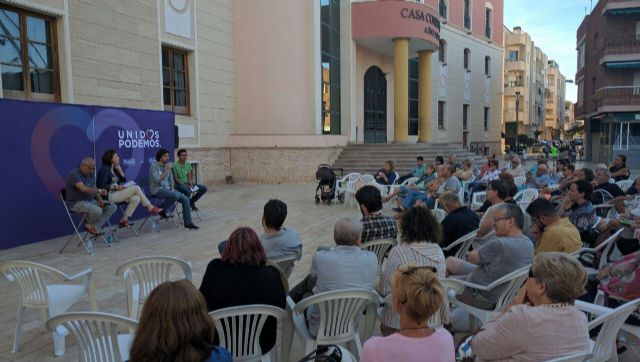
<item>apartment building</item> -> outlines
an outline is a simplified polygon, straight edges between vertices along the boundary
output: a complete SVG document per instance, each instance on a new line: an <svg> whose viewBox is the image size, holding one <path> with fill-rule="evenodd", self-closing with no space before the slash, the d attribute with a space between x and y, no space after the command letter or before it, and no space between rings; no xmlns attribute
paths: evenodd
<svg viewBox="0 0 640 362"><path fill-rule="evenodd" d="M547 70L547 83L546 94L545 119L542 137L547 140L559 139L563 127L565 108L565 101L566 79L564 75L560 72L559 65L553 60L549 60Z"/></svg>
<svg viewBox="0 0 640 362"><path fill-rule="evenodd" d="M629 155L627 163L635 167L640 166L640 158L630 156L639 149L640 135L640 2L628 0L600 0L589 15L585 17L576 33L578 57L576 79L578 90L577 102L575 106L575 118L585 120L586 136L586 156L594 162L610 162L616 153Z"/></svg>

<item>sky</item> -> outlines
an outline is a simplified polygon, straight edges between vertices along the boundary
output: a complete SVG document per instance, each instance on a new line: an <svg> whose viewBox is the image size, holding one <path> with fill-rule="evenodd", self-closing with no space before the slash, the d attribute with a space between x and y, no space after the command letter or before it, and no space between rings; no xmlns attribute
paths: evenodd
<svg viewBox="0 0 640 362"><path fill-rule="evenodd" d="M585 10L590 11L592 1L594 7L598 0L504 0L504 25L511 30L516 26L521 26L522 30L529 33L535 45L541 48L548 58L556 61L559 65L561 73L568 79L574 80L576 71L576 32L585 15ZM577 98L577 87L573 84L566 83L566 99L575 103Z"/></svg>

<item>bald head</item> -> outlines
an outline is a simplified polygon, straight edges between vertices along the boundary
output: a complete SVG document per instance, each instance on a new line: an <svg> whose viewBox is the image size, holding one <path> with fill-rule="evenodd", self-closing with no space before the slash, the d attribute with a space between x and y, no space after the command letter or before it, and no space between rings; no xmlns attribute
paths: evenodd
<svg viewBox="0 0 640 362"><path fill-rule="evenodd" d="M92 173L95 169L95 162L93 158L89 157L84 157L80 163L79 170L82 175L86 176Z"/></svg>
<svg viewBox="0 0 640 362"><path fill-rule="evenodd" d="M344 245L349 246L358 245L361 238L362 230L362 225L360 221L354 218L346 217L338 220L334 227L334 239L337 245Z"/></svg>
<svg viewBox="0 0 640 362"><path fill-rule="evenodd" d="M442 194L439 198L439 202L445 210L445 211L449 212L456 209L460 208L462 206L460 201L457 195L451 192L447 191Z"/></svg>

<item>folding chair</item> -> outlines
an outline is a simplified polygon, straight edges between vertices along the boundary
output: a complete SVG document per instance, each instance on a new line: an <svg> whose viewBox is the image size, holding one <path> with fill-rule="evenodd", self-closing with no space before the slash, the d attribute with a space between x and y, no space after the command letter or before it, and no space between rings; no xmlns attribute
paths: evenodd
<svg viewBox="0 0 640 362"><path fill-rule="evenodd" d="M59 253L62 253L71 241L77 236L79 240L78 247L82 244L86 251L90 256L93 252L93 243L90 239L97 239L97 236L90 235L86 230L82 236L80 229L86 221L88 214L86 213L79 213L72 210L66 200L66 189L62 188L60 191L60 198L75 233L72 234L60 250ZM108 247L111 247L111 242L103 235L99 235ZM72 215L78 215L82 218L76 223ZM110 236L114 236L114 233L110 223L107 221L110 228Z"/></svg>
<svg viewBox="0 0 640 362"><path fill-rule="evenodd" d="M150 183L148 178L143 178L140 183L140 186L145 193L152 204L157 205L161 203L164 199L156 196L151 193L150 188ZM162 217L158 215L154 215L148 214L143 221L139 227L137 232L140 232L148 220L150 220L151 227L151 231L160 232L159 224L162 219ZM166 210L164 210L167 214L176 227L180 226L174 219L175 216L172 212L171 214L169 209L176 211L176 203L175 203Z"/></svg>
<svg viewBox="0 0 640 362"><path fill-rule="evenodd" d="M129 203L123 202L119 203L116 203L117 206L120 212L124 215L125 215L125 210ZM130 229L134 232L137 237L139 237L139 231L134 227L135 225L131 222L130 221L130 225L129 229Z"/></svg>

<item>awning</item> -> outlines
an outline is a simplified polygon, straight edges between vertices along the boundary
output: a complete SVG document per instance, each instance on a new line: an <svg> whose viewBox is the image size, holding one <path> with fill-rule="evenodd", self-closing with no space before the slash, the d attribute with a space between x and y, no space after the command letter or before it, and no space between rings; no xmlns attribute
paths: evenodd
<svg viewBox="0 0 640 362"><path fill-rule="evenodd" d="M608 69L640 69L640 61L626 61L622 62L605 62L605 67Z"/></svg>
<svg viewBox="0 0 640 362"><path fill-rule="evenodd" d="M608 9L605 13L605 14L612 15L625 15L636 14L640 13L640 7L636 7L638 8L633 8L613 9Z"/></svg>

